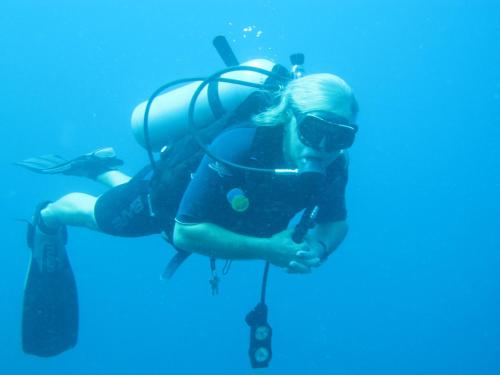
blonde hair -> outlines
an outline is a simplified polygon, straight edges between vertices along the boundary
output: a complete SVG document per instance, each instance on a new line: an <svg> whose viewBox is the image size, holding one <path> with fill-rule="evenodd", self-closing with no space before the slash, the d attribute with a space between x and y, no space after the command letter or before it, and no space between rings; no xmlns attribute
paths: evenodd
<svg viewBox="0 0 500 375"><path fill-rule="evenodd" d="M291 119L294 111L305 112L322 110L336 113L340 108L348 111L347 116L353 119L356 117L358 110L358 105L351 88L346 82L336 75L325 73L308 75L292 81L277 94L279 103L256 115L252 119L255 125L260 126L274 126L288 123Z"/></svg>

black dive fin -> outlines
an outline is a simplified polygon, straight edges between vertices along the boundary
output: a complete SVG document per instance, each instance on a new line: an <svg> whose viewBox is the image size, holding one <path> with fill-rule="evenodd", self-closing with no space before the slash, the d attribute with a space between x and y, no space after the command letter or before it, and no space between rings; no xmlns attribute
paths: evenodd
<svg viewBox="0 0 500 375"><path fill-rule="evenodd" d="M32 250L31 258L25 286L23 306L22 325L22 346L25 353L43 357L49 357L57 355L75 346L77 342L79 317L77 289L72 269L65 249L66 239L66 228L62 226L49 235L41 231L36 218L34 225L30 224L28 230L28 243Z"/></svg>
<svg viewBox="0 0 500 375"><path fill-rule="evenodd" d="M90 153L82 155L76 158L69 160L57 155L52 154L29 158L15 163L14 164L28 169L34 172L44 174L61 174L85 177L94 179L100 174L113 169L123 164L123 161L117 158L113 148L109 147L99 149Z"/></svg>
<svg viewBox="0 0 500 375"><path fill-rule="evenodd" d="M20 166L28 169L32 171L37 173L48 174L52 174L63 173L71 168L71 164L70 160L64 158L58 155L48 154L50 155L41 155L43 156L29 158L18 162L15 162L14 165Z"/></svg>

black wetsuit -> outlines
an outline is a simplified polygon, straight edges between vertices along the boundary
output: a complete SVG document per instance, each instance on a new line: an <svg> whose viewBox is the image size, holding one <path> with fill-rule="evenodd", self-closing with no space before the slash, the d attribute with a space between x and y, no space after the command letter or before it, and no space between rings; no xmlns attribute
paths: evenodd
<svg viewBox="0 0 500 375"><path fill-rule="evenodd" d="M149 180L135 179L128 183L114 188L99 198L96 204L95 215L98 226L102 231L113 235L126 236L140 236L158 233L164 230L170 235L175 221L187 224L208 222L215 224L237 233L262 237L267 237L285 229L295 214L309 205L312 191L308 184L302 184L298 176L280 176L262 173L247 172L222 166L205 156L193 176L183 176L177 180L178 184L170 189L164 187L160 193L155 192ZM282 159L282 131L280 127L256 129L249 124L243 126L223 133L210 146L213 152L224 159L245 165L269 168L283 168L288 167ZM343 154L328 167L326 177L316 200L319 210L317 223L344 220L346 216L345 199L345 189L347 181L347 163Z"/></svg>
<svg viewBox="0 0 500 375"><path fill-rule="evenodd" d="M285 229L295 214L310 205L312 196L316 190L312 185L303 183L300 176L279 175L227 169L205 157L185 192L175 220L183 224L204 223L212 223L237 233L260 237L268 237ZM256 128L238 128L227 132L216 139L212 146L217 155L224 159L240 164L268 168L291 168L283 161L281 128L262 129L266 134L259 140ZM320 193L314 199L319 208L316 220L319 223L345 220L346 214L344 193L347 179L347 171L344 156L329 166L326 178L320 189Z"/></svg>

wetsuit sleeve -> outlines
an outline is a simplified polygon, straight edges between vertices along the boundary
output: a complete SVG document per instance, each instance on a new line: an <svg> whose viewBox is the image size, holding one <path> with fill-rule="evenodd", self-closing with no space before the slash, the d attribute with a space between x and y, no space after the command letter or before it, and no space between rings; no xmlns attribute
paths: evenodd
<svg viewBox="0 0 500 375"><path fill-rule="evenodd" d="M213 223L217 221L215 217L226 204L226 185L234 183L235 179L239 178L238 172L230 169L206 156L205 156L202 161L196 172L193 176L184 194L177 213L176 221L183 224L193 224L207 222ZM241 129L235 129L227 132L218 137L210 147L212 152L222 159L238 163L243 163L249 152L255 131L253 128L245 128Z"/></svg>
<svg viewBox="0 0 500 375"><path fill-rule="evenodd" d="M328 170L327 177L326 187L318 203L319 209L318 215L316 221L320 223L332 222L345 220L347 216L345 197L346 186L348 179L348 168L346 158L342 156L342 159L337 162Z"/></svg>

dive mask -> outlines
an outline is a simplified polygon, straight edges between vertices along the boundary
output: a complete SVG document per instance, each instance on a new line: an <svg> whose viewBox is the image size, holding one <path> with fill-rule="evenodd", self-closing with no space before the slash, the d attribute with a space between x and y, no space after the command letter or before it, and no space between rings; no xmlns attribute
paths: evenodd
<svg viewBox="0 0 500 375"><path fill-rule="evenodd" d="M348 123L345 119L330 112L324 111L312 111L307 113L294 112L297 122L297 130L300 141L305 145L317 149L323 149L327 152L331 152L351 147L354 141L356 132L359 130L357 125Z"/></svg>

